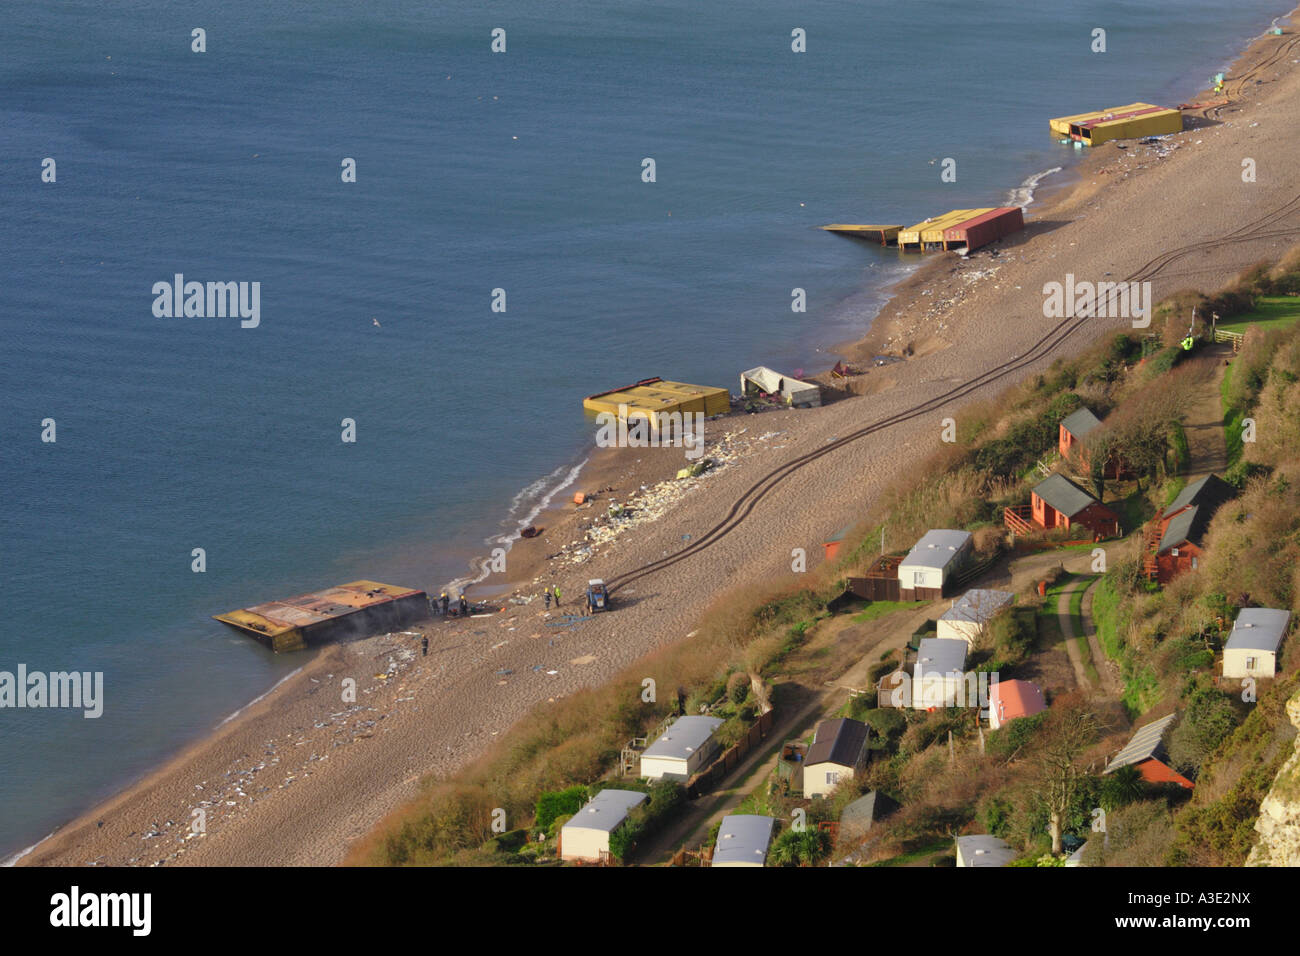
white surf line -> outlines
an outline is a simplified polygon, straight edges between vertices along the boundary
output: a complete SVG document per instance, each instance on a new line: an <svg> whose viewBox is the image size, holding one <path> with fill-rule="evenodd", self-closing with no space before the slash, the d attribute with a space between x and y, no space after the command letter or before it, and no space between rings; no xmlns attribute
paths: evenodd
<svg viewBox="0 0 1300 956"><path fill-rule="evenodd" d="M1009 191L1007 204L1024 208L1032 204L1035 191L1042 180L1049 176L1062 171L1062 167L1058 166L1033 174L1025 179L1019 186Z"/></svg>
<svg viewBox="0 0 1300 956"><path fill-rule="evenodd" d="M573 485L583 467L591 460L588 456L565 472L563 465L521 490L512 501L508 514L516 509L530 497L539 493L546 487L546 482L559 477L557 481L518 522L514 531L490 537L485 540L485 544L501 546L508 552L516 541L522 537L521 532L531 524L548 507L558 494ZM458 578L448 583L447 591L461 591L486 579L490 573L484 560L480 565L480 570L476 576Z"/></svg>
<svg viewBox="0 0 1300 956"><path fill-rule="evenodd" d="M37 848L52 837L58 831L53 831L36 843L0 861L0 868L7 868L15 866L20 860L29 855Z"/></svg>

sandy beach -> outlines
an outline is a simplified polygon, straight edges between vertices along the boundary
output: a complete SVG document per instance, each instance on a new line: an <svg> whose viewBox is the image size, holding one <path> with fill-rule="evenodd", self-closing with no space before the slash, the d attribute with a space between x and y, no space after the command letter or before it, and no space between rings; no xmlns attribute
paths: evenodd
<svg viewBox="0 0 1300 956"><path fill-rule="evenodd" d="M466 621L434 620L412 630L327 647L303 656L301 669L263 698L112 799L66 825L20 860L23 865L333 865L382 817L415 795L422 776L455 772L537 706L603 681L645 654L686 636L715 595L738 585L790 575L791 549L803 547L814 564L828 535L857 519L866 501L938 444L942 420L966 401L988 399L1062 355L1127 325L1127 320L1092 319L1047 349L1034 347L1058 322L1043 315L1043 286L1072 274L1082 280L1150 279L1155 299L1181 289L1214 290L1256 261L1280 255L1300 239L1300 171L1292 154L1299 137L1300 37L1290 32L1257 40L1228 72L1227 97L1205 92L1191 101L1208 105L1186 112L1188 130L1156 144L1109 143L1088 152L1073 183L1028 208L1026 230L969 256L936 254L899 286L863 341L844 344L840 354L863 369L881 352L910 357L851 379L847 395L819 409L734 414L706 423L708 453L721 464L707 476L655 489L686 463L680 449L599 450L571 490L598 491L592 503L575 508L568 493L537 520L542 535L514 545L505 575L492 575L470 594L491 595L503 612ZM774 468L978 379L983 384L810 460L779 481L711 544L618 590L616 612L567 623L537 599L542 585L558 584L565 598L559 613L576 613L587 578L614 579L686 548L725 518L732 504ZM612 501L626 502L644 488L654 490L638 506L644 520L592 547L585 534ZM1256 182L1242 182L1243 159L1254 159ZM343 679L356 679L356 702L344 700ZM1005 364L1006 372L980 380L980 374ZM206 832L191 832L197 810ZM428 634L429 654L420 656L420 639Z"/></svg>

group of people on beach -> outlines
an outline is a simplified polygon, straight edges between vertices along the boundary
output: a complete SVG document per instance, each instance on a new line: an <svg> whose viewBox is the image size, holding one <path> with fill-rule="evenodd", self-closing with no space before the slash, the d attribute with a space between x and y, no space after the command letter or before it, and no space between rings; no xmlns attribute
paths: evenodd
<svg viewBox="0 0 1300 956"><path fill-rule="evenodd" d="M448 616L451 601L447 592L443 590L439 597L432 602L435 612L444 617ZM470 606L463 592L462 592L458 600L457 612L459 617L469 617Z"/></svg>

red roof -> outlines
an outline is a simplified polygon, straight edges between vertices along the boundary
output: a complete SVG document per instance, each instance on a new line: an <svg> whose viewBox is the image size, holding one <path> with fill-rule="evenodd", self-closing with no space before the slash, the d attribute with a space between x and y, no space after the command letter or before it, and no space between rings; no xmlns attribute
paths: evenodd
<svg viewBox="0 0 1300 956"><path fill-rule="evenodd" d="M1034 683L1018 680L996 682L990 689L990 712L997 714L999 724L1016 718L1032 716L1046 709L1046 705L1042 691Z"/></svg>

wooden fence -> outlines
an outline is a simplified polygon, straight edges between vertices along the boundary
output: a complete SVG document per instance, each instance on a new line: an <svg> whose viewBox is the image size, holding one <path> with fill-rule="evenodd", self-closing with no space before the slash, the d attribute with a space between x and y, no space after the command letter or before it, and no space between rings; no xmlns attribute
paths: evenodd
<svg viewBox="0 0 1300 956"><path fill-rule="evenodd" d="M770 710L758 717L743 738L723 753L707 768L699 772L687 782L686 789L688 798L694 799L711 791L741 762L745 755L769 735L775 720L775 710Z"/></svg>

